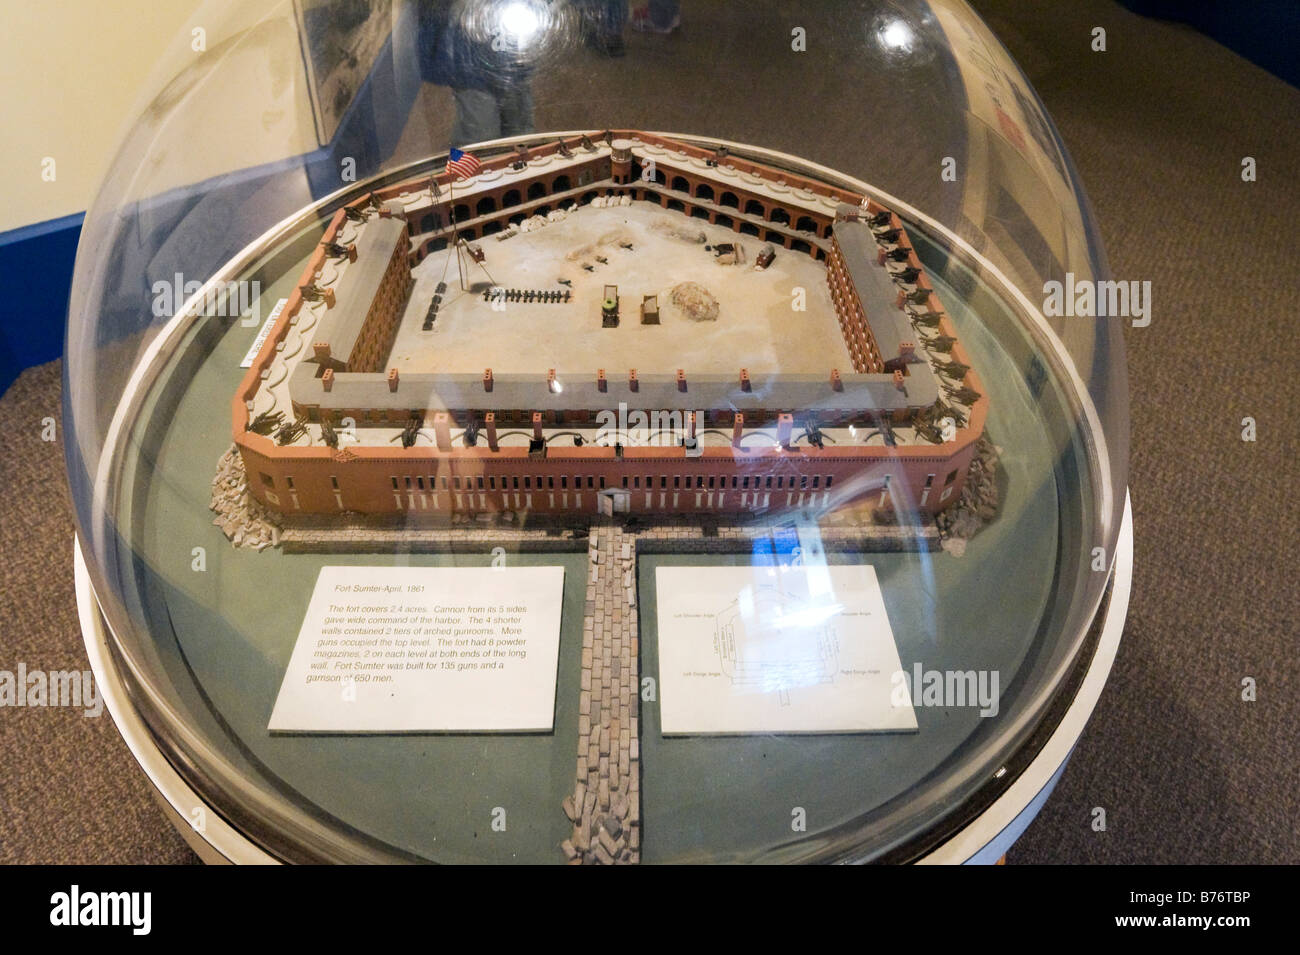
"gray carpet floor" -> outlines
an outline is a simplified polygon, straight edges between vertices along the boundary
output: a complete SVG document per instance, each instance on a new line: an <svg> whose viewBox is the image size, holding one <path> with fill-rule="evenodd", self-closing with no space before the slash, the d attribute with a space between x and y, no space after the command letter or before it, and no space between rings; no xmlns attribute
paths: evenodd
<svg viewBox="0 0 1300 955"><path fill-rule="evenodd" d="M1010 854L1010 862L1300 862L1300 676L1296 572L1300 531L1291 480L1300 446L1300 427L1291 413L1300 397L1300 335L1286 305L1300 295L1300 191L1294 159L1300 146L1300 92L1191 30L1134 16L1111 3L1032 4L1002 0L981 0L975 5L1027 73L1054 118L1088 189L1116 277L1152 280L1156 318L1127 336L1132 428L1130 485L1135 519L1135 574L1127 626L1110 681L1056 793ZM1109 52L1095 55L1083 41L1095 24L1108 27ZM1254 185L1240 180L1241 157L1253 155L1264 172ZM1240 440L1245 415L1258 421L1258 442ZM1241 701L1241 680L1257 680L1257 702ZM1091 810L1107 809L1107 832L1093 832ZM1233 345L1250 342L1247 361Z"/></svg>
<svg viewBox="0 0 1300 955"><path fill-rule="evenodd" d="M1297 662L1297 512L1292 486L1299 443L1300 357L1292 310L1300 295L1300 190L1294 158L1300 154L1300 92L1189 29L1136 17L1108 0L1047 4L1023 0L977 0L975 6L1010 49L1047 105L1089 190L1115 276L1153 282L1154 321L1127 334L1133 432L1130 482L1137 528L1134 588L1125 636L1108 686L1055 794L1010 854L1010 863L1300 862L1300 666ZM0 714L0 862L188 862L195 857L164 820L109 718L87 719L70 710L9 710ZM9 453L1 458L0 667L84 668L71 576L72 527L58 445L41 441L42 418L60 415L58 364L31 369L0 399L0 417L10 429ZM670 48L679 64L715 62L728 51L708 22L714 8L685 2L687 30L672 39L631 37L630 55ZM539 128L563 128L569 112L590 107L553 91L539 98ZM428 128L446 124L445 90L422 96ZM599 82L619 83L619 64L594 61L583 66ZM1109 52L1092 54L1087 41L1096 24L1108 28ZM1248 154L1258 160L1259 182L1242 184L1239 161ZM1258 420L1258 442L1241 442L1241 418ZM1255 703L1240 700L1241 681L1250 676L1259 686ZM1107 830L1092 830L1094 807L1106 809ZM749 141L763 142L761 107Z"/></svg>

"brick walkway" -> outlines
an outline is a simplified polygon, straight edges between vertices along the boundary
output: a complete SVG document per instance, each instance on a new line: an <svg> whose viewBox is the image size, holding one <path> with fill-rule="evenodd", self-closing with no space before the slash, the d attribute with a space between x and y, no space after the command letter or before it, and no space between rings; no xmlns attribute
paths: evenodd
<svg viewBox="0 0 1300 955"><path fill-rule="evenodd" d="M573 791L560 806L573 825L572 835L559 846L570 864L634 864L640 860L641 830L639 734L639 644L636 562L639 553L781 553L790 547L816 545L828 553L939 550L941 537L932 522L918 527L806 521L801 526L792 513L772 518L743 522L663 516L651 521L596 517L590 524L465 518L449 523L419 525L397 518L340 517L287 520L273 538L288 552L343 553L381 553L387 551L482 553L497 545L518 552L579 552L585 544L590 562L584 607L576 765ZM240 518L239 528L252 518L242 511L247 499L226 473L214 482L214 505L219 521Z"/></svg>
<svg viewBox="0 0 1300 955"><path fill-rule="evenodd" d="M638 862L640 853L639 669L638 625L636 611L636 558L634 537L612 521L592 525L589 534L590 573L584 612L578 747L574 793L563 801L563 810L574 824L573 836L560 847L572 864L621 864Z"/></svg>

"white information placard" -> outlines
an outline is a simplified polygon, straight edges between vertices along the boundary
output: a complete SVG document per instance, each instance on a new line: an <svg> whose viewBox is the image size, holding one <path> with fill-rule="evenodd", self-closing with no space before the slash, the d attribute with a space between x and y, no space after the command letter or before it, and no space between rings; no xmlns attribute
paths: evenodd
<svg viewBox="0 0 1300 955"><path fill-rule="evenodd" d="M843 733L916 730L917 724L906 685L895 679L902 667L873 566L863 564L777 567L751 566L657 567L656 586L661 726L663 735L782 733Z"/></svg>
<svg viewBox="0 0 1300 955"><path fill-rule="evenodd" d="M549 731L553 728L564 575L563 566L482 568L325 566L321 570L270 719L270 731L348 733L440 731L449 732Z"/></svg>

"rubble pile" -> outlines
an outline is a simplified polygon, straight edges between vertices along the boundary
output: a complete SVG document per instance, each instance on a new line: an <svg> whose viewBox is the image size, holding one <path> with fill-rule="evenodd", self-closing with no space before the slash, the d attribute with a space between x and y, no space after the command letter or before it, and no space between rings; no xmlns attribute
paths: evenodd
<svg viewBox="0 0 1300 955"><path fill-rule="evenodd" d="M716 321L720 312L718 300L704 287L695 282L683 282L673 287L669 295L670 302L684 313L686 317L693 321Z"/></svg>
<svg viewBox="0 0 1300 955"><path fill-rule="evenodd" d="M212 523L221 529L234 546L260 551L267 547L280 545L281 529L272 512L249 494L242 459L233 443L220 459L211 486L212 493L210 509L217 514Z"/></svg>
<svg viewBox="0 0 1300 955"><path fill-rule="evenodd" d="M991 443L985 435L979 440L962 493L956 504L936 515L935 523L941 535L944 550L954 556L960 557L964 554L967 542L996 515L999 503L999 491L996 479L997 462L1001 449Z"/></svg>
<svg viewBox="0 0 1300 955"><path fill-rule="evenodd" d="M653 221L650 227L652 231L679 240L701 245L707 243L708 239L704 231L688 226L683 226L679 221L664 216Z"/></svg>
<svg viewBox="0 0 1300 955"><path fill-rule="evenodd" d="M569 210L561 208L552 211L544 215L535 215L524 219L516 226L511 227L522 233L532 232L542 228L551 223L563 221L569 214Z"/></svg>
<svg viewBox="0 0 1300 955"><path fill-rule="evenodd" d="M611 195L609 196L599 196L592 199L590 205L594 208L625 206L630 206L632 202L631 195Z"/></svg>
<svg viewBox="0 0 1300 955"><path fill-rule="evenodd" d="M597 257L608 249L617 246L630 247L634 235L626 228L617 228L603 234L595 241L570 250L565 257L567 261L590 265L601 260Z"/></svg>

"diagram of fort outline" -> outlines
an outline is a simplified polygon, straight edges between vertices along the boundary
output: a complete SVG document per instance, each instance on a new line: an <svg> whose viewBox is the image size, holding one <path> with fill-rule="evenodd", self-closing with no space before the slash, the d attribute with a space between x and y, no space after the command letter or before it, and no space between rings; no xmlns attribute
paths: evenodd
<svg viewBox="0 0 1300 955"><path fill-rule="evenodd" d="M840 733L910 731L918 728L911 705L894 706L892 676L902 668L873 566L865 564L790 568L741 566L661 567L656 569L661 730L665 736L782 732L795 733Z"/></svg>
<svg viewBox="0 0 1300 955"><path fill-rule="evenodd" d="M735 687L751 692L777 692L781 706L789 706L789 688L834 681L838 658L838 642L834 626L826 620L818 619L807 622L796 640L783 639L779 622L807 613L817 616L818 605L810 601L792 601L789 594L774 586L759 583L748 595L739 596L716 616L715 647L724 673Z"/></svg>

